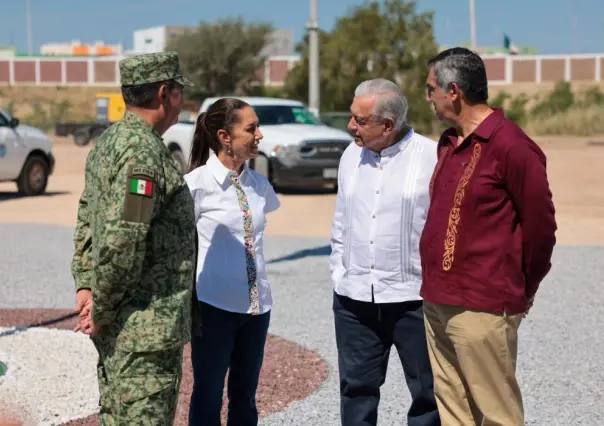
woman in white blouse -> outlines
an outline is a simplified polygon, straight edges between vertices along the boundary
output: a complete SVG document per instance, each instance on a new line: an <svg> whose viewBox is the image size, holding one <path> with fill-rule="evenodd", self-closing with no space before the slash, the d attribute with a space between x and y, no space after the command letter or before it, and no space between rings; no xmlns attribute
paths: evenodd
<svg viewBox="0 0 604 426"><path fill-rule="evenodd" d="M196 292L202 333L192 337L192 358L194 382L189 415L189 425L219 425L225 376L229 369L228 390L228 425L257 425L258 419L255 396L262 364L272 302L263 253L263 237L266 221L266 214L279 208L280 202L267 178L246 167L246 160L257 157L259 141L262 137L256 113L247 103L235 98L223 98L216 101L207 111L198 117L191 150L191 171L184 176L194 200L198 241Z"/></svg>

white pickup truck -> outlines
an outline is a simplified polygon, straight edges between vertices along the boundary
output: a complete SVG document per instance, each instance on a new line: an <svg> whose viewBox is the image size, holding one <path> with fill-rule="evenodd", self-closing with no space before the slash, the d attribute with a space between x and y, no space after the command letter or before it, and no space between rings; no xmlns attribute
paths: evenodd
<svg viewBox="0 0 604 426"><path fill-rule="evenodd" d="M46 189L49 176L54 172L55 160L52 151L52 142L46 134L37 128L21 124L17 118L12 117L0 108L0 181L12 181L17 184L18 192L23 195L32 196L43 194Z"/></svg>
<svg viewBox="0 0 604 426"><path fill-rule="evenodd" d="M259 157L250 161L250 167L267 177L275 187L293 187L307 189L337 184L337 174L340 157L346 148L353 140L352 136L346 132L322 124L301 102L277 98L251 97L238 97L253 107L259 118L263 138L259 145ZM172 126L163 136L164 142L186 171L188 163L195 123L192 119L182 121ZM199 113L206 111L219 97L206 98L200 108Z"/></svg>

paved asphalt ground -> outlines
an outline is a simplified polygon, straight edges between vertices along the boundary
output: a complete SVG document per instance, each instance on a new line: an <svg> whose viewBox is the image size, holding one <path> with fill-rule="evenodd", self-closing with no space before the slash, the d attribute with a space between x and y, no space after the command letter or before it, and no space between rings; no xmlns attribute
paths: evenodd
<svg viewBox="0 0 604 426"><path fill-rule="evenodd" d="M535 306L521 327L518 371L524 397L527 425L604 425L604 370L601 363L604 350L604 266L604 247L559 247L554 253L554 267L539 291ZM329 249L327 240L272 237L267 240L265 249L275 301L270 332L318 352L330 364L330 376L317 392L304 401L297 402L286 411L264 418L262 425L338 425L338 393L337 362L331 306L332 293L327 264ZM73 285L69 270L72 247L72 229L47 225L16 225L0 224L0 308L73 308ZM393 349L387 381L383 388L378 424L386 425L406 424L405 418L409 397L401 367Z"/></svg>

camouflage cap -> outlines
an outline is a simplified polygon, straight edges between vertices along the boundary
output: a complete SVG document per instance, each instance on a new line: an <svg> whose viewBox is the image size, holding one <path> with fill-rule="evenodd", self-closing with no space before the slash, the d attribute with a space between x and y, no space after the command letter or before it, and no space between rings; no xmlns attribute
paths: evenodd
<svg viewBox="0 0 604 426"><path fill-rule="evenodd" d="M121 85L126 86L139 85L153 83L161 81L174 80L184 86L194 87L192 82L181 75L179 58L177 52L160 52L162 53L143 54L123 59L119 63Z"/></svg>

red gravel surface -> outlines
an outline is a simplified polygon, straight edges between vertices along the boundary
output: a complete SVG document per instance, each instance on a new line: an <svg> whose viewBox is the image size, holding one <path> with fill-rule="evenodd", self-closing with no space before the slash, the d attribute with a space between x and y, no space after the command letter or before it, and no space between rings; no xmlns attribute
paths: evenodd
<svg viewBox="0 0 604 426"><path fill-rule="evenodd" d="M269 335L267 341L264 361L257 396L257 404L260 418L285 409L296 400L304 399L316 390L327 377L328 371L327 364L313 352L301 348L293 343L275 336ZM32 326L40 326L52 328L71 329L75 326L77 320L70 311L49 309L43 310L17 309L15 310L0 310L0 326L5 327L15 326L19 327ZM192 385L192 373L190 353L190 346L186 345L183 365L183 373L180 397L174 426L187 426L188 418L188 409ZM69 422L65 424L71 426L100 425L97 414L89 417ZM224 395L222 412L223 424L226 420L226 394Z"/></svg>

